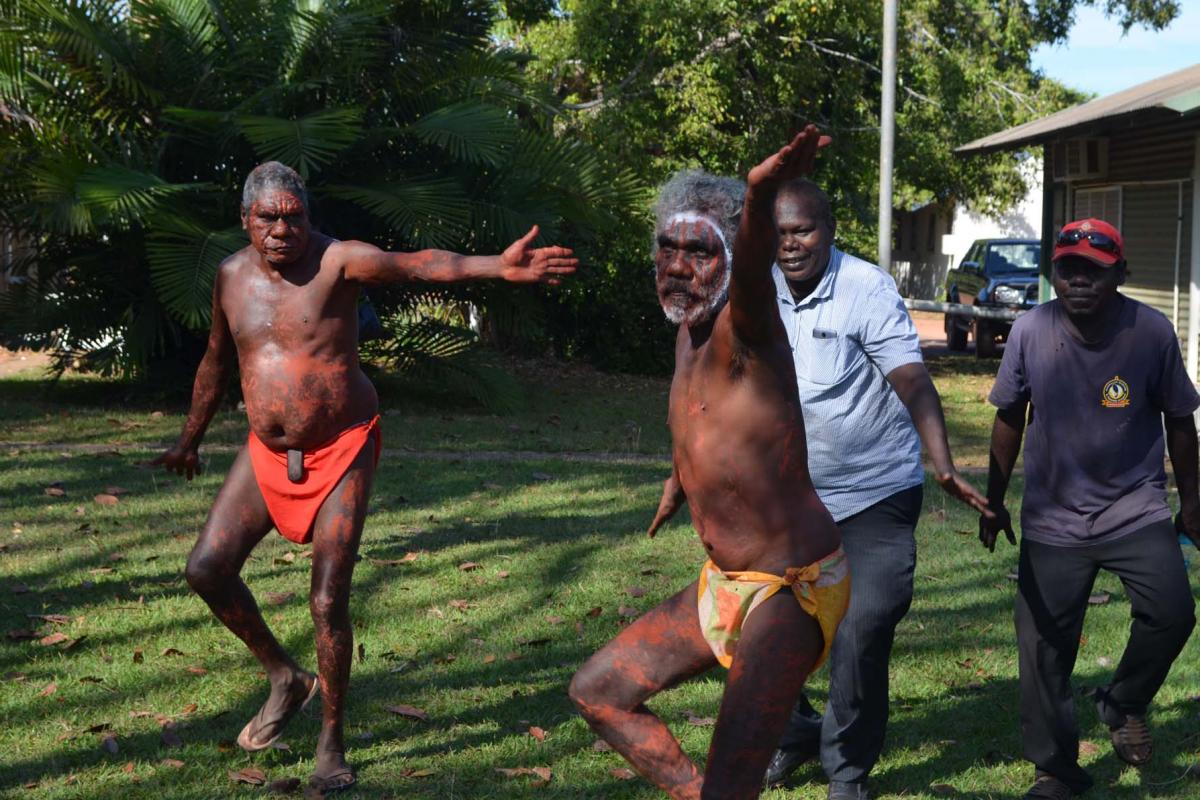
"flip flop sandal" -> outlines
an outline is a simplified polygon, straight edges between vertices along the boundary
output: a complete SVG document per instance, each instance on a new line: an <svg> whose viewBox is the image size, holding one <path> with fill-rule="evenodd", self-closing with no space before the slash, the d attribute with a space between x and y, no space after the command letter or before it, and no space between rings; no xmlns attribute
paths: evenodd
<svg viewBox="0 0 1200 800"><path fill-rule="evenodd" d="M1140 767L1149 762L1153 752L1153 745L1149 729L1144 717L1139 716L1127 715L1124 724L1118 727L1110 729L1110 735L1115 754L1124 762L1135 767Z"/></svg>
<svg viewBox="0 0 1200 800"><path fill-rule="evenodd" d="M281 738L283 731L287 724L295 714L304 709L313 699L319 691L319 677L314 675L312 685L307 695L299 705L294 705L280 717L272 723L259 724L259 728L265 727L270 724L274 724L277 729L276 734L266 741L261 743L254 742L251 737L251 729L259 719L262 714L262 709L247 723L237 737L237 743L244 750L248 752L254 752L267 749Z"/></svg>
<svg viewBox="0 0 1200 800"><path fill-rule="evenodd" d="M312 776L309 780L305 793L305 797L315 800L329 794L346 790L356 785L356 775L350 768L344 768L326 776Z"/></svg>

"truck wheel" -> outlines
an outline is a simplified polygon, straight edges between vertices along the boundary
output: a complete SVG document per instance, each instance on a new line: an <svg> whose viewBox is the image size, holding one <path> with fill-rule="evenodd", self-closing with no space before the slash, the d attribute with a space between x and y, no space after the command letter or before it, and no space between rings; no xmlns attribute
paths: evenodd
<svg viewBox="0 0 1200 800"><path fill-rule="evenodd" d="M946 324L947 346L950 351L962 351L966 349L967 345L968 334L966 330L960 327L957 322L957 318L951 315L946 315Z"/></svg>
<svg viewBox="0 0 1200 800"><path fill-rule="evenodd" d="M982 359L988 359L996 357L998 350L995 333L989 321L984 319L977 319L975 325L976 347L976 357Z"/></svg>

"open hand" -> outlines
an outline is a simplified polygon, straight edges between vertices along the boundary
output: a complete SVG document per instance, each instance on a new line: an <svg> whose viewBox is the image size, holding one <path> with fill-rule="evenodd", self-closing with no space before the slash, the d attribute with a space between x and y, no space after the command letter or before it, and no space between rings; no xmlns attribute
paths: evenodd
<svg viewBox="0 0 1200 800"><path fill-rule="evenodd" d="M984 516L989 517L994 516L987 499L969 482L952 468L944 472L935 474L935 478L944 491L956 499L970 506Z"/></svg>
<svg viewBox="0 0 1200 800"><path fill-rule="evenodd" d="M190 481L194 476L201 473L201 466L197 450L174 446L148 463L152 466L162 465L168 471L172 471Z"/></svg>
<svg viewBox="0 0 1200 800"><path fill-rule="evenodd" d="M747 183L750 188L776 189L785 182L813 173L817 151L830 144L832 140L829 136L821 135L816 126L809 124L787 145L752 169L748 176Z"/></svg>
<svg viewBox="0 0 1200 800"><path fill-rule="evenodd" d="M990 516L981 515L979 519L979 538L984 547L993 553L999 532L1003 531L1010 545L1016 545L1016 538L1012 526L1011 517L1006 507L1001 505L993 509Z"/></svg>
<svg viewBox="0 0 1200 800"><path fill-rule="evenodd" d="M673 473L664 483L663 492L657 512L647 531L648 537L653 538L660 527L673 517L686 501L686 497L675 473Z"/></svg>
<svg viewBox="0 0 1200 800"><path fill-rule="evenodd" d="M500 256L503 279L515 283L545 283L551 285L558 285L562 276L574 273L578 265L578 259L573 257L573 251L569 248L558 246L532 249L528 246L537 236L540 229L535 224L527 234L510 245Z"/></svg>

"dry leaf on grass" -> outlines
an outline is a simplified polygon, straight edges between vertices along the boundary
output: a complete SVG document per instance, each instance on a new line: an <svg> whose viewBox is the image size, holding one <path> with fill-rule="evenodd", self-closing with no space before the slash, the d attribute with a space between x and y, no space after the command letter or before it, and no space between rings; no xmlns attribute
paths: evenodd
<svg viewBox="0 0 1200 800"><path fill-rule="evenodd" d="M178 769L181 768L186 764L182 760L171 758L165 758L160 761L160 765Z"/></svg>
<svg viewBox="0 0 1200 800"><path fill-rule="evenodd" d="M548 782L552 779L552 771L547 767L535 767L499 768L493 768L498 773L507 777L533 776L537 777L543 781Z"/></svg>
<svg viewBox="0 0 1200 800"><path fill-rule="evenodd" d="M645 589L639 586L631 586L625 590L628 595L635 598L643 597L646 593Z"/></svg>
<svg viewBox="0 0 1200 800"><path fill-rule="evenodd" d="M47 697L53 695L57 690L57 685L54 681L45 686L38 694L39 697Z"/></svg>
<svg viewBox="0 0 1200 800"><path fill-rule="evenodd" d="M399 776L407 778L422 778L431 776L437 774L436 770L425 768L419 769L409 768L400 769Z"/></svg>
<svg viewBox="0 0 1200 800"><path fill-rule="evenodd" d="M58 486L49 486L43 489L43 493L47 496L54 497L63 497L67 494L64 489Z"/></svg>
<svg viewBox="0 0 1200 800"><path fill-rule="evenodd" d="M483 566L480 564L475 562L467 561L469 562L464 562L457 567L461 571L473 571L481 568Z"/></svg>
<svg viewBox="0 0 1200 800"><path fill-rule="evenodd" d="M58 614L28 614L27 618L40 619L47 622L60 625L68 625L73 620L68 615Z"/></svg>
<svg viewBox="0 0 1200 800"><path fill-rule="evenodd" d="M592 746L593 751L598 752L611 752L613 748L603 739L596 739Z"/></svg>
<svg viewBox="0 0 1200 800"><path fill-rule="evenodd" d="M550 615L545 618L548 623L554 625L558 625L564 622L564 618L560 616L554 615Z"/></svg>
<svg viewBox="0 0 1200 800"><path fill-rule="evenodd" d="M121 769L126 773L132 775L134 771L135 767L135 763L129 760Z"/></svg>
<svg viewBox="0 0 1200 800"><path fill-rule="evenodd" d="M684 712L684 715L688 723L695 726L707 727L715 724L715 719L708 717L699 717L689 710Z"/></svg>
<svg viewBox="0 0 1200 800"><path fill-rule="evenodd" d="M193 713L198 709L198 703L189 703L181 709L180 713L186 715Z"/></svg>
<svg viewBox="0 0 1200 800"><path fill-rule="evenodd" d="M120 502L119 497L112 494L102 493L94 496L94 502L104 506L115 506Z"/></svg>
<svg viewBox="0 0 1200 800"><path fill-rule="evenodd" d="M466 611L472 606L468 601L461 599L453 599L448 602L450 606L461 611Z"/></svg>
<svg viewBox="0 0 1200 800"><path fill-rule="evenodd" d="M541 743L545 740L546 734L545 730L537 726L529 726L528 731L529 735Z"/></svg>
<svg viewBox="0 0 1200 800"><path fill-rule="evenodd" d="M133 663L137 664L141 664L144 660L144 656L143 652L141 648L134 648L132 655L132 659Z"/></svg>
<svg viewBox="0 0 1200 800"><path fill-rule="evenodd" d="M164 657L181 656L186 655L183 652L173 647L168 647L161 651L160 656Z"/></svg>
<svg viewBox="0 0 1200 800"><path fill-rule="evenodd" d="M207 674L208 670L202 667L195 665L189 665L186 669L186 671L192 674L197 675L203 675Z"/></svg>
<svg viewBox="0 0 1200 800"><path fill-rule="evenodd" d="M640 611L636 608L625 606L623 605L618 608L618 615L625 618L633 618L639 615Z"/></svg>
<svg viewBox="0 0 1200 800"><path fill-rule="evenodd" d="M597 606L590 609L586 614L587 617L596 617L600 616L603 610L602 607Z"/></svg>
<svg viewBox="0 0 1200 800"><path fill-rule="evenodd" d="M636 773L626 768L618 768L620 767L610 769L609 774L613 777L619 780L631 780L637 778Z"/></svg>
<svg viewBox="0 0 1200 800"><path fill-rule="evenodd" d="M236 783L244 783L256 786L265 784L266 774L261 770L254 767L246 767L236 771L229 771L228 774L230 780Z"/></svg>
<svg viewBox="0 0 1200 800"><path fill-rule="evenodd" d="M43 646L50 646L69 641L70 637L60 632L56 632L43 637L39 640L39 644Z"/></svg>
<svg viewBox="0 0 1200 800"><path fill-rule="evenodd" d="M503 570L496 573L496 577L501 579L505 579L509 577L511 573Z"/></svg>
<svg viewBox="0 0 1200 800"><path fill-rule="evenodd" d="M109 486L104 490L107 494L118 497L129 493L128 489L118 486Z"/></svg>
<svg viewBox="0 0 1200 800"><path fill-rule="evenodd" d="M1086 756L1093 756L1100 752L1101 748L1094 742L1084 740L1079 742L1079 757L1082 758Z"/></svg>
<svg viewBox="0 0 1200 800"><path fill-rule="evenodd" d="M289 601L295 597L295 592L266 592L263 596L270 605L282 605Z"/></svg>
<svg viewBox="0 0 1200 800"><path fill-rule="evenodd" d="M424 721L430 720L427 712L412 706L400 704L401 705L385 705L384 709L392 714Z"/></svg>

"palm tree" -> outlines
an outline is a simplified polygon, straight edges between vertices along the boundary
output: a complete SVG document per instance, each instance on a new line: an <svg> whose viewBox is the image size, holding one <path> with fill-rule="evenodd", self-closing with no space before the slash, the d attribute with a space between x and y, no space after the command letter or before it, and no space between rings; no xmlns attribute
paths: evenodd
<svg viewBox="0 0 1200 800"><path fill-rule="evenodd" d="M213 276L221 259L246 243L237 223L240 182L257 162L274 158L295 167L309 182L317 225L335 237L365 239L389 248L447 247L470 252L500 248L537 221L546 237L583 236L604 230L639 194L638 180L604 162L594 150L554 135L554 98L524 77L519 54L497 48L489 37L493 4L485 0L0 0L0 180L7 189L0 224L33 245L25 282L0 300L0 336L8 343L52 350L61 369L74 362L105 373L142 374L207 328ZM419 301L409 291L376 297L414 346L437 352L446 339L429 344L432 328L403 313ZM501 311L510 296L493 287L468 297ZM393 361L407 363L392 347Z"/></svg>

